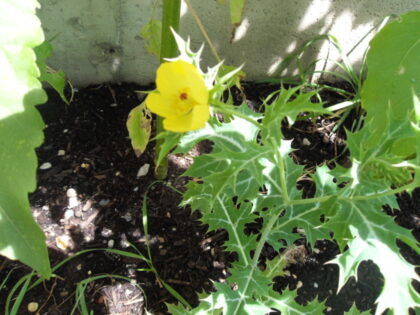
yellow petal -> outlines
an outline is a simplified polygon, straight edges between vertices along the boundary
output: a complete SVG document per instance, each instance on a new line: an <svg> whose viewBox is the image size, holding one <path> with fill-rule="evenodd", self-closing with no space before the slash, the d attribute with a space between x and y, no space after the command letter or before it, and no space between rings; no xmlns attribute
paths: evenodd
<svg viewBox="0 0 420 315"><path fill-rule="evenodd" d="M187 87L194 88L199 88L201 94L203 87L206 91L205 83L201 75L194 65L181 60L172 62L168 62L161 64L157 71L157 77L156 81L157 89L161 94L177 94L181 90Z"/></svg>
<svg viewBox="0 0 420 315"><path fill-rule="evenodd" d="M186 115L178 116L172 116L164 119L163 124L164 129L174 132L185 132L200 129L204 127L210 115L209 111L209 107L206 103L206 105L202 105L196 106L191 110L191 112Z"/></svg>
<svg viewBox="0 0 420 315"><path fill-rule="evenodd" d="M149 110L154 113L160 116L165 117L176 116L180 114L178 110L173 106L172 106L174 101L173 98L163 95L162 95L157 92L152 92L147 96L146 101L146 105Z"/></svg>

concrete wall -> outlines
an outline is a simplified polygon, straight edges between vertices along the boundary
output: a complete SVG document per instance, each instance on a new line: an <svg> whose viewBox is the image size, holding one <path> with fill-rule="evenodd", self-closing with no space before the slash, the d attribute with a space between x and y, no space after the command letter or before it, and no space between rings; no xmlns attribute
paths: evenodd
<svg viewBox="0 0 420 315"><path fill-rule="evenodd" d="M399 14L412 10L420 10L420 0L247 0L243 22L234 35L229 20L228 4L220 5L214 0L192 0L192 4L200 16L221 57L230 65L240 65L244 62L248 80L262 79L278 75L278 68L281 61L305 41L317 35L329 33L338 38L353 64L357 67L372 35L366 36L372 28L377 27L386 15ZM161 11L160 0L39 0L42 7L38 14L42 22L47 39L53 38L54 54L48 61L52 67L63 69L75 86L112 81L117 82L124 81L146 84L154 80L156 68L158 64L157 59L146 52L143 41L138 34L140 29L153 17L159 18ZM199 47L204 40L190 13L183 5L181 23L181 34L184 38L189 35L195 48ZM333 47L324 41L320 41L307 50L303 58L306 63L329 56L332 61L338 57ZM213 65L217 62L206 45L203 61L203 65ZM293 64L286 72L291 73L297 72ZM318 62L318 68L324 67L324 62Z"/></svg>

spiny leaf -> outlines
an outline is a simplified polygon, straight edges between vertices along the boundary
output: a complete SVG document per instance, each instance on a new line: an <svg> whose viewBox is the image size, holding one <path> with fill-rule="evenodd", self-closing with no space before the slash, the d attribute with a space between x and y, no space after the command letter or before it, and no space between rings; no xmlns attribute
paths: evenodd
<svg viewBox="0 0 420 315"><path fill-rule="evenodd" d="M283 276L285 272L284 271L288 264L287 259L283 256L285 255L277 255L274 259L266 261L266 267L263 273L268 279L272 279L276 277Z"/></svg>
<svg viewBox="0 0 420 315"><path fill-rule="evenodd" d="M325 225L333 231L335 239L348 239L348 250L331 262L338 263L340 269L339 288L352 276L357 277L357 268L363 260L371 260L377 264L384 277L384 287L377 301L378 305L376 314L380 314L387 308L393 309L396 314L404 314L408 308L414 306L418 303L420 297L411 284L412 279L418 278L413 266L406 262L399 252L396 242L398 238L420 253L416 241L410 231L399 226L388 216L378 209L380 201L347 199L338 201L335 205L338 209L337 213Z"/></svg>
<svg viewBox="0 0 420 315"><path fill-rule="evenodd" d="M296 228L303 229L308 242L312 247L318 239L330 239L328 230L321 227L321 221L322 209L318 203L303 205L289 205L285 206L284 211L269 233L268 241L277 251L284 246L278 240L285 240L288 246L292 245L294 241L301 236L294 232ZM266 199L262 206L271 208L263 213L264 223L269 222L268 217L273 215L280 210L274 204L279 205L281 193L281 187L277 184L280 180L278 174L278 170L274 167L269 178L270 184L266 184L269 188L268 196L277 196L277 198L263 197ZM301 193L296 187L297 180L303 174L303 166L296 165L289 156L285 157L287 189L291 199L301 199ZM325 195L329 195L337 189L336 185L331 181L332 177L327 172L327 167L321 167L314 177L317 184L317 189L315 197L321 197ZM266 202L270 200L272 204Z"/></svg>
<svg viewBox="0 0 420 315"><path fill-rule="evenodd" d="M362 312L358 310L355 304L353 304L349 311L344 313L344 315L370 315L372 314L368 311L366 311Z"/></svg>
<svg viewBox="0 0 420 315"><path fill-rule="evenodd" d="M242 202L239 206L235 206L231 200L226 200L225 196L218 196L213 204L213 207L211 211L203 212L203 217L200 219L205 223L209 225L209 230L226 229L230 238L223 244L226 246L226 250L229 251L238 253L239 261L238 263L243 266L246 266L250 264L250 251L256 248L256 235L245 235L244 230L247 223L253 222L256 218L256 216L253 212L252 204L248 202Z"/></svg>
<svg viewBox="0 0 420 315"><path fill-rule="evenodd" d="M243 152L246 150L248 142L254 142L257 136L258 128L248 121L238 117L236 117L228 123L218 124L207 124L205 128L185 134L182 138L177 148L173 153L186 153L194 147L198 142L205 140L210 140L214 142L214 144L212 152L217 152L227 150L238 152ZM261 115L252 111L246 106L246 105L242 105L234 109L245 115L256 120L262 117Z"/></svg>
<svg viewBox="0 0 420 315"><path fill-rule="evenodd" d="M304 315L311 314L315 315L322 314L325 308L324 302L320 302L316 299L311 301L305 305L301 305L297 303L295 299L297 295L297 291L291 291L287 289L280 294L272 290L269 293L266 298L265 304L281 312L282 315Z"/></svg>
<svg viewBox="0 0 420 315"><path fill-rule="evenodd" d="M322 103L314 103L310 101L317 92L316 91L298 94L298 90L302 87L298 86L290 89L282 89L280 93L271 104L267 103L274 97L275 93L269 96L265 103L265 114L262 122L264 127L262 131L262 135L265 140L275 141L277 144L283 138L281 130L281 122L287 117L289 124L293 124L300 113L304 112L317 113L330 113L330 111L322 107Z"/></svg>
<svg viewBox="0 0 420 315"><path fill-rule="evenodd" d="M242 295L246 295L251 297L255 299L260 299L268 295L270 290L271 290L272 280L266 276L263 272L256 268L253 268L252 272L250 272L250 267L248 266L235 265L231 270L231 276L226 280L231 284L235 286L235 290L239 291Z"/></svg>

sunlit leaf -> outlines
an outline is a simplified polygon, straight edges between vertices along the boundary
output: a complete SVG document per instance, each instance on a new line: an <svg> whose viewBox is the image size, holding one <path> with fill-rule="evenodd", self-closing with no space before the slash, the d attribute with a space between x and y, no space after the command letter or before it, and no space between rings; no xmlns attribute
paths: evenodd
<svg viewBox="0 0 420 315"><path fill-rule="evenodd" d="M0 67L0 213L0 254L12 259L17 259L30 266L45 277L49 277L51 272L44 234L33 219L28 199L28 193L34 191L36 187L36 180L37 158L34 150L43 142L43 132L44 124L40 115L35 106L45 102L47 98L38 79L40 73L37 67L33 48L41 44L44 38L39 19L34 15L39 2L33 0L23 1L6 1L0 1Z"/></svg>

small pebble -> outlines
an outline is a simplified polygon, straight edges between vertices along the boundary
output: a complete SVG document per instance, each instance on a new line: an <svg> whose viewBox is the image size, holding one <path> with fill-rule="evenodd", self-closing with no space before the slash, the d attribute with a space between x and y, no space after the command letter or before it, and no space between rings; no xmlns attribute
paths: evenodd
<svg viewBox="0 0 420 315"><path fill-rule="evenodd" d="M36 302L30 302L27 307L28 311L32 313L36 312L38 310L39 304Z"/></svg>
<svg viewBox="0 0 420 315"><path fill-rule="evenodd" d="M130 222L132 220L132 216L131 213L128 212L124 214L121 218L123 218L126 222Z"/></svg>
<svg viewBox="0 0 420 315"><path fill-rule="evenodd" d="M138 170L137 177L138 178L145 176L149 172L150 164L147 163L145 164Z"/></svg>
<svg viewBox="0 0 420 315"><path fill-rule="evenodd" d="M100 199L99 205L105 207L103 206L107 206L110 202L110 200L108 199L102 199L101 201Z"/></svg>
<svg viewBox="0 0 420 315"><path fill-rule="evenodd" d="M82 264L78 264L76 267L76 268L79 272L82 268Z"/></svg>
<svg viewBox="0 0 420 315"><path fill-rule="evenodd" d="M57 156L64 156L66 152L64 151L66 150L58 150Z"/></svg>
<svg viewBox="0 0 420 315"><path fill-rule="evenodd" d="M101 236L105 237L106 238L110 237L113 233L113 231L111 229L104 227L101 232Z"/></svg>
<svg viewBox="0 0 420 315"><path fill-rule="evenodd" d="M77 197L77 193L75 189L71 188L69 188L68 190L67 188L66 194L68 198L75 197Z"/></svg>
<svg viewBox="0 0 420 315"><path fill-rule="evenodd" d="M111 106L109 107L115 107L119 106L115 103L113 103L109 105Z"/></svg>
<svg viewBox="0 0 420 315"><path fill-rule="evenodd" d="M108 246L108 248L113 248L115 243L116 242L112 239L110 239L107 244Z"/></svg>
<svg viewBox="0 0 420 315"><path fill-rule="evenodd" d="M42 210L45 211L49 211L50 208L49 205L44 205L43 207L42 205Z"/></svg>
<svg viewBox="0 0 420 315"><path fill-rule="evenodd" d="M305 137L302 141L302 145L306 146L310 146L311 144L311 142L306 138Z"/></svg>
<svg viewBox="0 0 420 315"><path fill-rule="evenodd" d="M314 282L313 284L314 288L318 288L319 284L318 286L318 283Z"/></svg>
<svg viewBox="0 0 420 315"><path fill-rule="evenodd" d="M319 254L320 252L321 251L317 248L313 248L313 252L316 254Z"/></svg>
<svg viewBox="0 0 420 315"><path fill-rule="evenodd" d="M68 208L73 208L79 205L79 201L78 199L76 190L72 188L68 188L66 194L68 198Z"/></svg>
<svg viewBox="0 0 420 315"><path fill-rule="evenodd" d="M42 164L39 168L41 170L46 170L51 168L52 166L53 165L49 162L46 162Z"/></svg>
<svg viewBox="0 0 420 315"><path fill-rule="evenodd" d="M69 209L65 211L64 215L64 219L67 220L68 220L74 216L74 211L71 209Z"/></svg>
<svg viewBox="0 0 420 315"><path fill-rule="evenodd" d="M68 131L68 129L64 129L63 132L63 133L67 133Z"/></svg>
<svg viewBox="0 0 420 315"><path fill-rule="evenodd" d="M133 191L136 192L138 191L139 187L137 187L137 186L133 188Z"/></svg>
<svg viewBox="0 0 420 315"><path fill-rule="evenodd" d="M56 243L57 247L63 250L67 250L67 249L72 247L73 246L71 237L69 235L65 235L66 234L56 237Z"/></svg>
<svg viewBox="0 0 420 315"><path fill-rule="evenodd" d="M298 289L303 286L303 285L302 281L298 281L296 285L297 290Z"/></svg>

